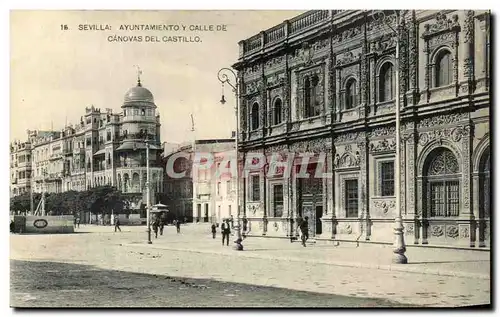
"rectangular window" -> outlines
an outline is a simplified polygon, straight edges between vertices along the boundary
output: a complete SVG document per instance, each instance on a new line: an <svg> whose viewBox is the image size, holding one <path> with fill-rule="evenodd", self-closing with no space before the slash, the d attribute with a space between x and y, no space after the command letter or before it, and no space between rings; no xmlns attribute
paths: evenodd
<svg viewBox="0 0 500 317"><path fill-rule="evenodd" d="M217 195L220 195L221 182L218 182L217 185Z"/></svg>
<svg viewBox="0 0 500 317"><path fill-rule="evenodd" d="M231 181L227 181L226 183L227 195L230 195L232 190L232 185Z"/></svg>
<svg viewBox="0 0 500 317"><path fill-rule="evenodd" d="M231 207L233 206L229 205L228 208L229 216L233 215L232 214L232 212Z"/></svg>
<svg viewBox="0 0 500 317"><path fill-rule="evenodd" d="M459 181L445 181L443 182L431 182L429 187L430 193L429 198L430 196L430 217L455 217L459 215Z"/></svg>
<svg viewBox="0 0 500 317"><path fill-rule="evenodd" d="M380 168L381 173L380 177L381 185L380 183L381 192L381 196L394 196L394 162L385 162L381 163L381 170Z"/></svg>
<svg viewBox="0 0 500 317"><path fill-rule="evenodd" d="M351 180L345 180L345 195L346 217L348 218L357 218L358 216L358 181L357 179L353 179Z"/></svg>
<svg viewBox="0 0 500 317"><path fill-rule="evenodd" d="M109 131L107 131L107 141L111 141L111 132Z"/></svg>
<svg viewBox="0 0 500 317"><path fill-rule="evenodd" d="M274 204L273 209L274 213L274 217L282 217L283 213L283 185L275 185L273 188L273 198Z"/></svg>
<svg viewBox="0 0 500 317"><path fill-rule="evenodd" d="M251 200L254 201L259 201L260 199L260 176L258 175L255 175L251 176L251 190L252 188L251 195L252 193Z"/></svg>

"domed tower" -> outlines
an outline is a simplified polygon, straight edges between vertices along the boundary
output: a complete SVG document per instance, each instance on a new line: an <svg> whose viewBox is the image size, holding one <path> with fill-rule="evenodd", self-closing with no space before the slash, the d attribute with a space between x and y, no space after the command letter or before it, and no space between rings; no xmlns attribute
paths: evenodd
<svg viewBox="0 0 500 317"><path fill-rule="evenodd" d="M137 85L131 88L126 92L122 106L123 112L123 116L121 121L120 146L117 148L118 158L116 174L118 189L125 193L142 194L137 196L142 198L142 203L145 203L145 197L141 195L146 192L146 144L149 144L150 177L152 198L153 203L155 194L161 192L163 180L162 169L160 163L159 150L161 149L159 116L155 113L157 107L154 102L153 94L147 89L143 87L139 75ZM132 203L132 208L140 208Z"/></svg>

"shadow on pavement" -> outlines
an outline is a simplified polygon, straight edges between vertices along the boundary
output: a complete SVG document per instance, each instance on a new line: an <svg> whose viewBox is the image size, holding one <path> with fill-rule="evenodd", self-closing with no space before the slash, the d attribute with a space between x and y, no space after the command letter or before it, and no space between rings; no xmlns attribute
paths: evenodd
<svg viewBox="0 0 500 317"><path fill-rule="evenodd" d="M369 308L390 307L410 307L383 299L376 299L351 296L353 297L290 290L281 288L256 286L248 284L219 282L211 279L197 279L174 276L136 273L99 269L94 266L54 262L42 262L11 260L11 286L11 297L10 306L18 308L49 307L112 307L116 308L129 307L287 307L365 307Z"/></svg>

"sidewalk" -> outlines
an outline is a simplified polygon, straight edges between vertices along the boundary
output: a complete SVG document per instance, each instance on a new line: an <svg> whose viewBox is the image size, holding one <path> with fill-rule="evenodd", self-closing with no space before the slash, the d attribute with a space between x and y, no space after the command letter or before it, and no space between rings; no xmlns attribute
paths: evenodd
<svg viewBox="0 0 500 317"><path fill-rule="evenodd" d="M244 251L239 252L232 249L232 243L228 246L221 246L221 237L219 233L216 239L212 239L210 235L204 228L197 225L183 226L182 235L170 235L153 240L153 244L149 245L142 242L122 244L125 246L168 250L219 255L231 257L237 256L241 257L320 264L348 267L353 267L435 275L474 278L486 280L490 280L490 252L481 252L466 250L423 248L408 248L406 254L409 263L405 265L392 264L392 246L361 244L358 248L354 244L342 243L338 246L309 243L306 248L295 242L290 244L290 240L249 237L243 241ZM232 235L231 242L236 238Z"/></svg>

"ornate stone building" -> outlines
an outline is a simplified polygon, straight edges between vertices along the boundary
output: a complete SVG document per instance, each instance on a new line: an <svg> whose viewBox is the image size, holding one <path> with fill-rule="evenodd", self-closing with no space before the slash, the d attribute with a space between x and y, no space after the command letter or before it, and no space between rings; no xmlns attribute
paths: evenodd
<svg viewBox="0 0 500 317"><path fill-rule="evenodd" d="M489 247L490 217L490 137L489 128L490 86L490 16L488 11L418 11L400 11L399 46L399 63L395 60L396 36L385 23L376 19L371 11L309 11L240 42L240 59L233 67L238 70L240 89L240 161L251 152L263 153L269 159L273 153L287 154L309 152L315 154L308 162L308 170L322 164L325 171L333 174L331 178L296 178L303 160L299 157L294 158L291 178L267 177L265 169L251 171L248 178L242 179L240 195L245 216L253 225L252 234L287 237L296 234L295 218L309 215L311 236L316 239L392 243L395 208L394 170L395 150L395 91L399 89L401 116L401 204L407 244L417 244ZM392 26L396 29L396 14L386 11L386 17L392 18ZM399 87L395 85L395 71L400 73Z"/></svg>
<svg viewBox="0 0 500 317"><path fill-rule="evenodd" d="M85 115L81 117L80 123L66 126L62 131L28 131L28 141L24 143L14 142L11 146L11 195L17 195L30 190L25 188L32 187L34 192L62 192L72 190L80 191L93 187L107 185L115 186L128 196L131 209L138 210L145 204L146 162L145 139L150 143L150 165L153 203L157 193L163 192L163 170L160 157L160 118L156 111L153 94L138 81L137 86L130 88L125 95L121 113L113 113L111 109L101 110L92 106L86 108Z"/></svg>

